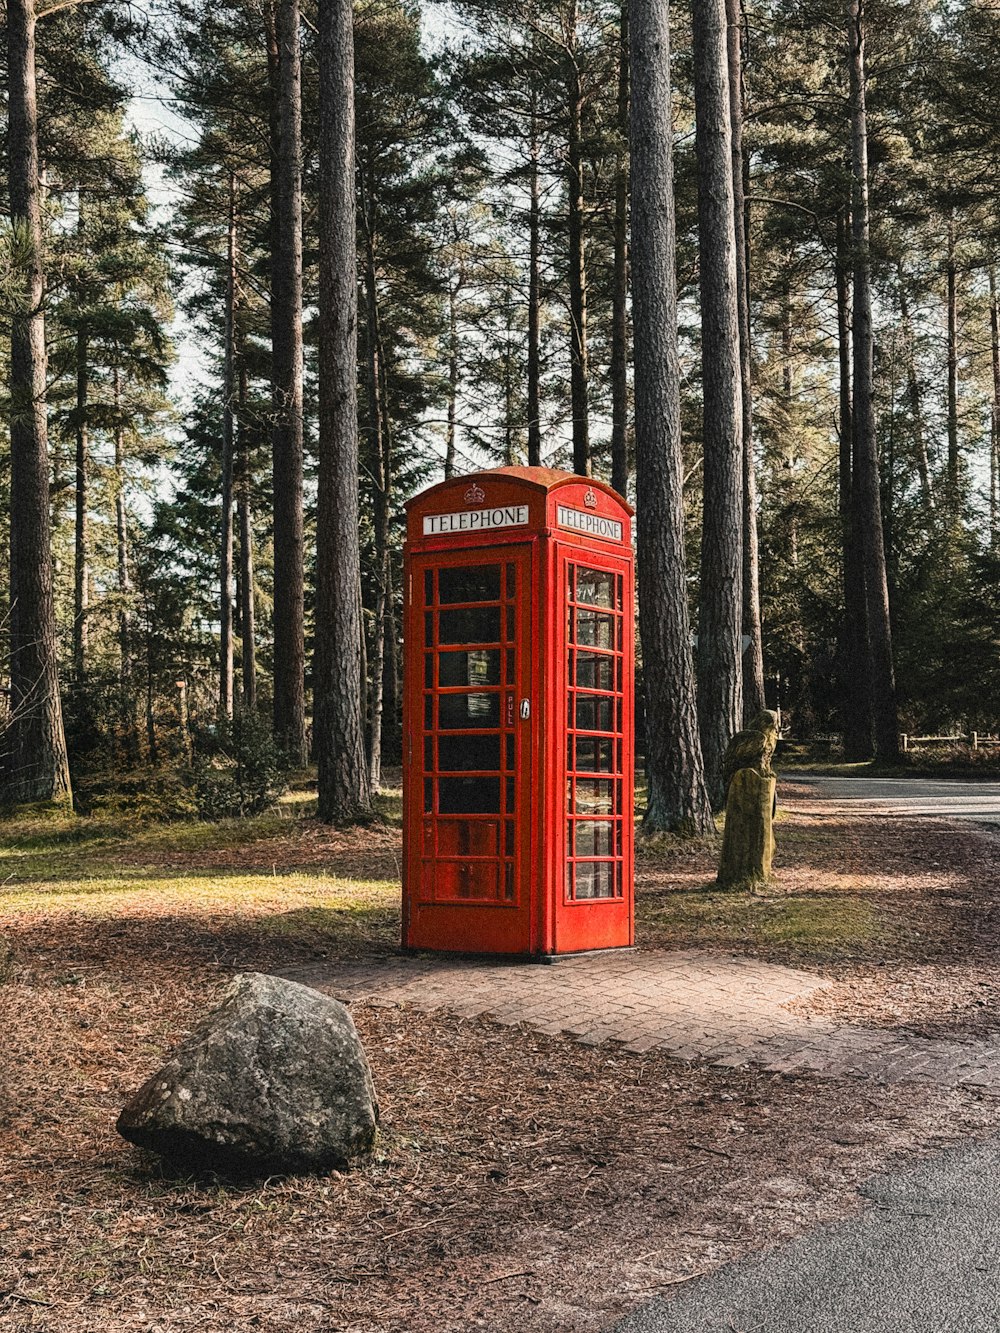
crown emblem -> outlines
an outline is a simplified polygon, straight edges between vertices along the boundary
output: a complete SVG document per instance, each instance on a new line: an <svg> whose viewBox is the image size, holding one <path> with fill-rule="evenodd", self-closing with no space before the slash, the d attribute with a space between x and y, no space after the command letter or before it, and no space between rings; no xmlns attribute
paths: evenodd
<svg viewBox="0 0 1000 1333"><path fill-rule="evenodd" d="M465 503L474 504L482 503L486 499L485 492L477 483L473 483L466 491L464 495Z"/></svg>
<svg viewBox="0 0 1000 1333"><path fill-rule="evenodd" d="M597 495L589 486L584 497L584 502L587 507L593 509L597 507Z"/></svg>

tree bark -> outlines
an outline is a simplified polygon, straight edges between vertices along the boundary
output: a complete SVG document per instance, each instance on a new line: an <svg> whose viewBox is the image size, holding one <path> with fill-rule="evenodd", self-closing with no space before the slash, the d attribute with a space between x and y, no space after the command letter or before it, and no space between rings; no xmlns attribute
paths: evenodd
<svg viewBox="0 0 1000 1333"><path fill-rule="evenodd" d="M959 442L958 433L958 348L957 325L957 275L955 245L956 241L954 211L949 212L947 231L946 271L947 303L947 485L949 514L952 521L957 521L961 507Z"/></svg>
<svg viewBox="0 0 1000 1333"><path fill-rule="evenodd" d="M120 369L116 359L112 372L112 386L114 413L114 456L117 584L119 602L118 621L118 635L121 685L123 706L122 715L126 753L131 764L138 761L139 751L136 702L134 694L132 630L132 588L129 568L127 512L125 498L125 473L124 426L122 414Z"/></svg>
<svg viewBox="0 0 1000 1333"><path fill-rule="evenodd" d="M579 475L590 475L591 468L589 429L589 383L587 315L587 288L583 160L583 90L578 54L578 0L570 0L567 31L569 121L567 171L570 316L571 328L571 392L573 468Z"/></svg>
<svg viewBox="0 0 1000 1333"><path fill-rule="evenodd" d="M320 408L315 685L315 746L319 769L319 817L328 822L359 818L371 811L371 796L364 744L364 677L358 513L357 371L357 271L356 244L353 10L351 0L326 0L319 10L320 162L319 200L320 314L319 376Z"/></svg>
<svg viewBox="0 0 1000 1333"><path fill-rule="evenodd" d="M649 792L644 825L648 831L683 830L703 835L714 828L705 781L699 740L686 585L676 292L669 27L668 0L629 0L629 34L631 81L630 135L632 182L632 253L639 621L644 667L646 762Z"/></svg>
<svg viewBox="0 0 1000 1333"><path fill-rule="evenodd" d="M726 0L734 217L735 229L737 294L740 344L740 374L742 413L743 509L743 634L750 641L742 656L744 721L748 721L765 708L757 514L757 485L753 438L753 411L749 276L749 234L745 176L747 166L743 149L743 129L745 90L743 58L743 20L741 0Z"/></svg>
<svg viewBox="0 0 1000 1333"><path fill-rule="evenodd" d="M13 803L71 799L71 786L59 688L56 634L52 585L46 397L46 356L43 307L44 277L40 201L35 58L35 14L33 0L11 0L7 8L9 197L11 224L24 249L17 275L19 286L11 321L10 374L10 716L4 766L5 798Z"/></svg>
<svg viewBox="0 0 1000 1333"><path fill-rule="evenodd" d="M913 427L916 459L923 502L928 513L933 516L935 505L926 438L921 390L916 367L914 335L903 271L901 263L897 269L898 276L901 320L906 349L907 390Z"/></svg>
<svg viewBox="0 0 1000 1333"><path fill-rule="evenodd" d="M458 367L457 298L460 287L460 278L456 278L455 282L449 281L448 290L448 382L446 444L444 467L444 476L446 480L455 475L457 398L459 378Z"/></svg>
<svg viewBox="0 0 1000 1333"><path fill-rule="evenodd" d="M76 381L75 490L74 592L73 643L73 675L79 685L86 677L88 641L89 575L88 487L89 459L88 401L89 391L88 354L88 339L85 324L81 322L76 335Z"/></svg>
<svg viewBox="0 0 1000 1333"><path fill-rule="evenodd" d="M304 693L304 624L302 263L301 67L298 0L278 0L275 32L278 60L277 144L274 159L274 247L272 259L272 370L274 423L272 435L274 559L274 729L291 765L302 765L306 760Z"/></svg>
<svg viewBox="0 0 1000 1333"><path fill-rule="evenodd" d="M233 617L233 566L234 542L233 511L234 444L235 440L234 407L236 396L236 332L237 236L235 175L230 171L227 231L227 263L225 297L225 336L221 470L220 595L220 645L219 712L221 719L231 718L233 713L234 675Z"/></svg>
<svg viewBox="0 0 1000 1333"><path fill-rule="evenodd" d="M872 671L872 704L875 757L891 763L899 757L899 741L889 604L883 531L873 392L874 355L871 298L865 50L864 0L847 0L847 18L851 121L853 267L853 423L854 445L852 493L861 532L868 629Z"/></svg>
<svg viewBox="0 0 1000 1333"><path fill-rule="evenodd" d="M362 220L365 250L363 285L365 294L367 358L367 393L374 489L373 517L375 596L369 693L368 759L370 791L376 795L381 789L381 762L384 650L386 631L389 499L391 456L384 384L385 370L380 324L375 247L375 226L373 184L369 178L362 194Z"/></svg>
<svg viewBox="0 0 1000 1333"><path fill-rule="evenodd" d="M253 512L250 502L250 445L247 421L247 370L242 327L238 327L239 349L239 403L236 417L237 445L236 507L239 518L240 540L240 640L242 656L243 706L249 713L257 708L257 645L256 602L254 593Z"/></svg>
<svg viewBox="0 0 1000 1333"><path fill-rule="evenodd" d="M993 386L993 398L991 416L990 491L990 549L996 551L1000 545L1000 302L998 298L996 270L992 257L989 266L991 346L991 355Z"/></svg>
<svg viewBox="0 0 1000 1333"><path fill-rule="evenodd" d="M852 763L870 759L872 754L871 667L869 647L860 525L853 493L853 415L851 373L850 280L851 262L849 209L838 211L836 281L839 360L839 508L843 554L842 570L844 605L841 650L841 681L844 757Z"/></svg>
<svg viewBox="0 0 1000 1333"><path fill-rule="evenodd" d="M742 724L742 671L741 648L743 591L744 455L731 114L725 0L699 0L692 9L699 214L699 232L704 418L704 502L698 659L698 705L706 779L714 808L721 809L726 799L721 769L728 742Z"/></svg>
<svg viewBox="0 0 1000 1333"><path fill-rule="evenodd" d="M611 484L620 495L626 498L629 472L628 447L628 388L627 377L628 355L628 154L629 82L628 53L628 0L623 0L621 9L617 117L619 144L615 167L615 188L611 347L610 372L612 407L611 462Z"/></svg>
<svg viewBox="0 0 1000 1333"><path fill-rule="evenodd" d="M527 327L527 400L528 466L541 466L540 385L541 366L540 345L540 314L541 292L540 249L541 215L540 205L538 92L532 85L530 106L529 233L529 281Z"/></svg>

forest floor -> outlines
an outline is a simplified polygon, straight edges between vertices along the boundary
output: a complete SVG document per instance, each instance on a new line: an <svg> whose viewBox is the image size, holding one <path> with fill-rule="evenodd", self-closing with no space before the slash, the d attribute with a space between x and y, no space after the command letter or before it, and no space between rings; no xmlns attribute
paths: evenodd
<svg viewBox="0 0 1000 1333"><path fill-rule="evenodd" d="M0 1328L49 1332L290 1330L305 1333L448 1330L600 1330L630 1306L731 1259L858 1208L857 1181L907 1155L990 1133L1000 1125L1000 1103L975 1091L727 1071L441 1014L354 1005L382 1104L382 1133L372 1162L349 1173L244 1186L217 1180L174 1180L116 1136L113 1123L124 1100L204 1011L234 970L265 970L391 952L397 943L400 841L397 799L386 799L382 824L357 832L330 831L311 820L307 792L274 815L236 823L130 825L125 819L21 819L0 825L0 892L17 966L0 993ZM985 830L939 822L797 812L795 783L783 783L775 887L758 897L713 890L714 847L656 840L640 850L637 917L643 949L707 948L753 955L820 973L832 983L802 1004L849 1023L899 1028L963 1040L1000 1028L997 966L1000 842Z"/></svg>

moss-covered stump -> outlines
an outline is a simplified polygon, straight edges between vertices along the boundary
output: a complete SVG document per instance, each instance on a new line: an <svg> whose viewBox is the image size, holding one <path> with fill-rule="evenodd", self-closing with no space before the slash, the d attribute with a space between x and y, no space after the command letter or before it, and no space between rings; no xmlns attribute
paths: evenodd
<svg viewBox="0 0 1000 1333"><path fill-rule="evenodd" d="M733 887L765 882L770 878L774 848L773 821L776 781L773 775L765 775L749 767L735 772L728 791L725 822L717 882L720 887Z"/></svg>

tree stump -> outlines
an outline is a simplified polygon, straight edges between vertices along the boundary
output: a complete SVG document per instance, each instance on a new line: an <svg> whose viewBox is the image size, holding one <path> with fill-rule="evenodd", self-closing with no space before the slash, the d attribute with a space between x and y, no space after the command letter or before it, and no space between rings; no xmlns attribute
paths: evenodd
<svg viewBox="0 0 1000 1333"><path fill-rule="evenodd" d="M752 768L743 768L735 773L728 791L722 847L717 882L720 887L733 887L765 882L770 878L774 846L773 825L776 779L772 774L763 774Z"/></svg>

